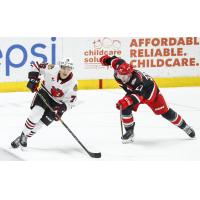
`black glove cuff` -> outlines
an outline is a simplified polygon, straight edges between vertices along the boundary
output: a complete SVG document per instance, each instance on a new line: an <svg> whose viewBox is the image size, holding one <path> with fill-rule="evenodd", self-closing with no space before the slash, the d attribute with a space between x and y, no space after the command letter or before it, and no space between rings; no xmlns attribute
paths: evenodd
<svg viewBox="0 0 200 200"><path fill-rule="evenodd" d="M36 85L35 81L28 80L30 81L27 83L27 88L29 88L33 93L34 91L35 85Z"/></svg>
<svg viewBox="0 0 200 200"><path fill-rule="evenodd" d="M112 60L116 59L118 57L115 56L113 56L105 60L105 62L107 65L111 65Z"/></svg>
<svg viewBox="0 0 200 200"><path fill-rule="evenodd" d="M39 75L39 72L29 72L28 74L28 78L31 79L38 79Z"/></svg>

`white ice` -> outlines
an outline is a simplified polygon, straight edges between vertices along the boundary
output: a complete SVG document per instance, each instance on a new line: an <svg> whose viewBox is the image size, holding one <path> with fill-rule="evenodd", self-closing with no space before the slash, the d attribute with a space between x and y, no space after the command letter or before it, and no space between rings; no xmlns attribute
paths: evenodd
<svg viewBox="0 0 200 200"><path fill-rule="evenodd" d="M200 123L199 119L200 113L200 87L190 87L186 88L178 88L160 89L167 100L169 106L178 112L186 121L190 125L196 130L196 139L190 139L184 132L173 125L160 116L154 115L150 109L144 105L140 106L137 113L133 113L136 122L135 133L135 141L131 144L122 144L120 139L121 135L119 112L115 107L115 103L125 94L122 90L80 90L78 96L78 105L73 109L64 114L63 119L75 134L88 149L93 152L102 152L102 158L97 160L191 160L200 160L200 144L199 133ZM48 127L45 127L28 141L28 149L12 149L10 146L11 141L21 134L22 129L30 111L29 106L34 95L27 92L19 92L17 93L0 93L0 160L96 160L89 157L63 126L60 122L55 122Z"/></svg>

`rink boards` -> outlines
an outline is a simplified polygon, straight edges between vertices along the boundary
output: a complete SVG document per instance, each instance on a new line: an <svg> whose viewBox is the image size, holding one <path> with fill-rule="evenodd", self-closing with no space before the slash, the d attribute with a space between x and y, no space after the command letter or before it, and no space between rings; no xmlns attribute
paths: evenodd
<svg viewBox="0 0 200 200"><path fill-rule="evenodd" d="M200 77L175 77L171 78L155 78L155 80L159 86L160 87L183 87L200 86ZM100 79L96 80L78 80L78 88L79 90L88 89L110 89L119 88L119 86L115 80L111 79ZM27 87L26 86L27 82L0 82L0 92L11 92L24 91L28 91Z"/></svg>
<svg viewBox="0 0 200 200"><path fill-rule="evenodd" d="M30 70L30 64L32 61L45 62L56 64L61 57L70 57L74 63L74 74L79 82L79 89L103 89L118 88L118 86L113 79L113 70L111 67L103 66L100 64L99 60L102 55L117 56L122 58L133 65L134 68L145 72L154 78L160 87L167 87L200 86L200 72L199 68L200 64L200 41L199 37L170 37L152 38L122 37L81 37L77 38L73 37L61 37L31 38L25 37L23 38L0 38L0 92L27 91L26 87L27 75Z"/></svg>

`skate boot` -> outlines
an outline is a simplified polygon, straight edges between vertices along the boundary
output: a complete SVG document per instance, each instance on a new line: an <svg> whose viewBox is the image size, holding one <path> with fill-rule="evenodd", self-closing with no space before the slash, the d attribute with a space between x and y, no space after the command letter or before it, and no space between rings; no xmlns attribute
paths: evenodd
<svg viewBox="0 0 200 200"><path fill-rule="evenodd" d="M123 144L132 143L133 142L134 132L133 128L128 128L130 129L127 129L125 134L121 137L122 141Z"/></svg>
<svg viewBox="0 0 200 200"><path fill-rule="evenodd" d="M11 144L12 148L18 148L20 144L20 136L18 136Z"/></svg>
<svg viewBox="0 0 200 200"><path fill-rule="evenodd" d="M21 136L20 137L20 145L23 147L27 147L27 136L22 132Z"/></svg>
<svg viewBox="0 0 200 200"><path fill-rule="evenodd" d="M186 131L184 132L187 133L188 136L192 138L196 137L195 136L195 131L193 130L194 129L189 126L187 124L186 127L182 130Z"/></svg>

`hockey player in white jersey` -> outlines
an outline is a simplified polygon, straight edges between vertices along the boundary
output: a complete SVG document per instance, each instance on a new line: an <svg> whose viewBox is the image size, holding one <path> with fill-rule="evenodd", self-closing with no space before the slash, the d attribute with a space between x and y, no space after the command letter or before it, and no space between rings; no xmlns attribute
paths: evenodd
<svg viewBox="0 0 200 200"><path fill-rule="evenodd" d="M40 130L43 126L47 126L51 124L54 120L57 121L60 119L64 112L71 109L75 104L77 97L77 81L74 77L72 71L73 67L73 63L70 58L65 58L58 62L58 65L55 65L44 63L39 64L38 62L31 64L32 68L28 75L29 81L26 86L34 93L35 91L36 93L34 97L30 106L31 110L30 114L26 121L21 135L16 138L11 144L12 148L17 148L21 145L23 147L27 147L27 138L31 137ZM47 102L54 110L53 113L46 105L37 93L43 96ZM38 90L40 79L43 75L44 80L42 82L40 89Z"/></svg>

